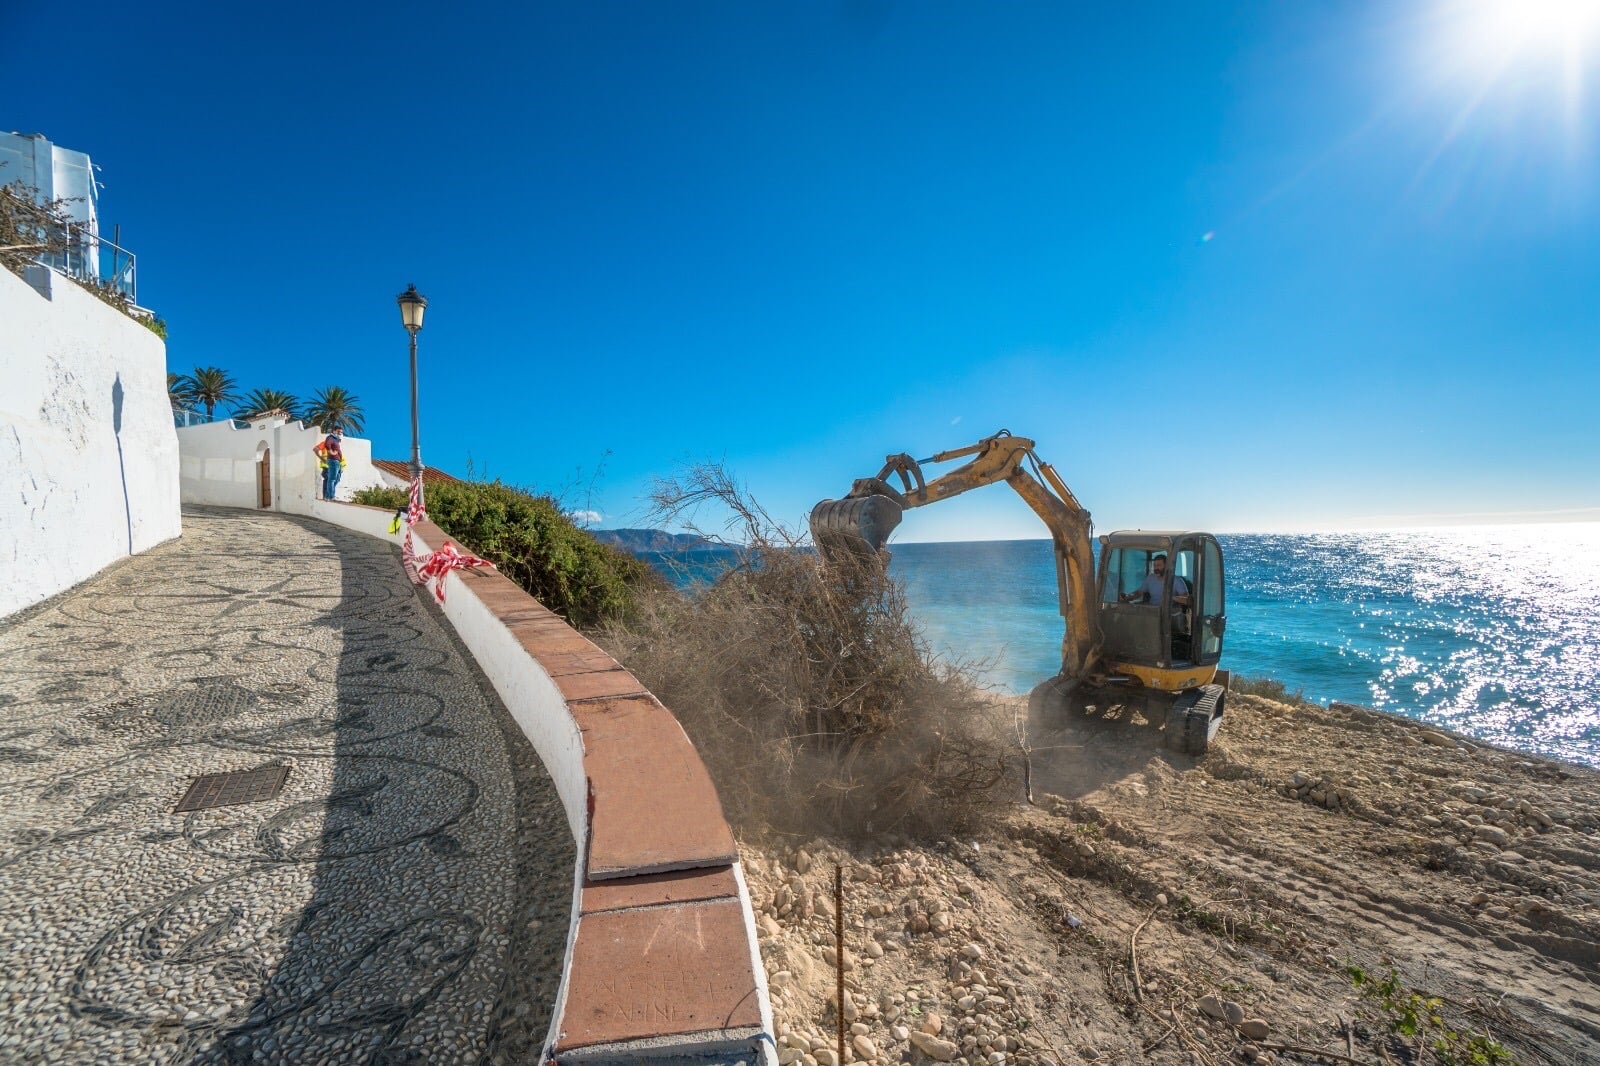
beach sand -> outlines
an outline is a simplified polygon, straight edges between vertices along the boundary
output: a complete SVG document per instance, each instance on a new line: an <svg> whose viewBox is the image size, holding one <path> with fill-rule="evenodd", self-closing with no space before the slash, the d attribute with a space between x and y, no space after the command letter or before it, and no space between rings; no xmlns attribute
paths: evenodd
<svg viewBox="0 0 1600 1066"><path fill-rule="evenodd" d="M1363 708L1294 706L1233 693L1220 736L1203 759L1171 754L1144 720L1084 720L1032 739L1034 802L1009 805L980 833L930 845L890 840L848 847L827 839L750 841L742 845L773 995L781 1061L830 1064L835 1053L832 891L834 863L844 867L850 1061L1008 1064L1297 1062L1444 1062L1432 1044L1443 1039L1463 1063L1497 1045L1521 1063L1600 1064L1600 772L1497 748Z"/></svg>

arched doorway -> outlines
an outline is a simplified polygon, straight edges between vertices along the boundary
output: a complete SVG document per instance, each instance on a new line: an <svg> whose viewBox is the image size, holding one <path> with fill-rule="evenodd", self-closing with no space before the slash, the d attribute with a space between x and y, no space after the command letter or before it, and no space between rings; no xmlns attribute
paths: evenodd
<svg viewBox="0 0 1600 1066"><path fill-rule="evenodd" d="M270 458L270 448L263 446L260 453L257 470L258 492L258 507L265 509L270 509L272 505L272 492Z"/></svg>

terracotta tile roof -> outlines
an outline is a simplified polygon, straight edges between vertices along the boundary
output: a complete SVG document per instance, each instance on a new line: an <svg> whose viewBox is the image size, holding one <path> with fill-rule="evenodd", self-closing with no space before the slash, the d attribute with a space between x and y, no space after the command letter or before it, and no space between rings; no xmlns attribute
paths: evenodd
<svg viewBox="0 0 1600 1066"><path fill-rule="evenodd" d="M409 461L374 459L370 461L374 467L392 476L410 482L410 466ZM424 485L431 484L453 483L461 480L443 471L425 466L423 477Z"/></svg>

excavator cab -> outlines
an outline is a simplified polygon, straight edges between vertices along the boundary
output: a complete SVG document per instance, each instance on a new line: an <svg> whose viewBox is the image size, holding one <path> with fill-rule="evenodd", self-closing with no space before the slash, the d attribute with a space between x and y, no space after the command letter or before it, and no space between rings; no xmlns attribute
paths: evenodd
<svg viewBox="0 0 1600 1066"><path fill-rule="evenodd" d="M1103 637L1102 654L1113 670L1136 673L1146 686L1178 692L1209 683L1220 658L1226 622L1222 554L1215 537L1202 532L1126 531L1102 536L1098 571L1099 617ZM1161 600L1155 603L1145 590L1158 557L1165 560Z"/></svg>
<svg viewBox="0 0 1600 1066"><path fill-rule="evenodd" d="M1097 617L1102 638L1101 652L1108 673L1128 685L1172 696L1166 723L1168 746L1201 755L1220 726L1226 699L1226 674L1218 670L1226 624L1223 560L1220 545L1211 534L1193 531L1140 531L1119 531L1099 538Z"/></svg>

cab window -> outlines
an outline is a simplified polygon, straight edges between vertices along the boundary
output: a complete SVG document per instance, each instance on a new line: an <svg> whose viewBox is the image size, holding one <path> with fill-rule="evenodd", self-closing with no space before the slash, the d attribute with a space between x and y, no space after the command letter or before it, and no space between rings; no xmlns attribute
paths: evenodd
<svg viewBox="0 0 1600 1066"><path fill-rule="evenodd" d="M1182 578L1191 592L1195 586L1196 562L1196 552L1190 548L1172 553L1169 557L1169 571L1176 576ZM1182 591L1174 584L1175 592Z"/></svg>
<svg viewBox="0 0 1600 1066"><path fill-rule="evenodd" d="M1219 615L1223 613L1224 602L1223 595L1223 575L1220 551L1218 545L1214 543L1206 543L1205 550L1206 571L1208 576L1203 597L1203 613L1207 615Z"/></svg>
<svg viewBox="0 0 1600 1066"><path fill-rule="evenodd" d="M1154 552L1142 549L1118 548L1111 551L1107 566L1105 583L1102 592L1102 602L1109 604L1118 603L1122 597L1133 593L1141 587L1150 570L1150 561Z"/></svg>

